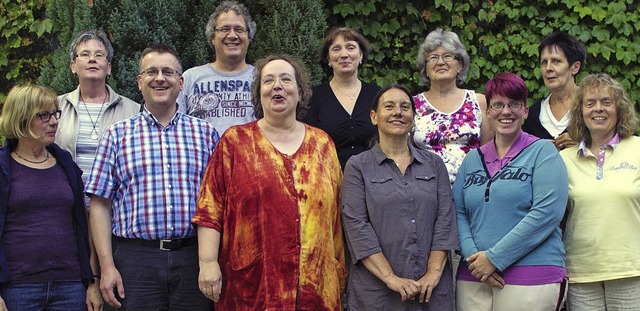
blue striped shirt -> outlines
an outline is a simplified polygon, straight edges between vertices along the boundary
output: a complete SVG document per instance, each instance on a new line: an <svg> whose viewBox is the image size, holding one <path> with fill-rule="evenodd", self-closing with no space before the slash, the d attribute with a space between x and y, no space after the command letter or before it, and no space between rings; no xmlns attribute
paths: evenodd
<svg viewBox="0 0 640 311"><path fill-rule="evenodd" d="M99 144L94 162L84 191L90 195L96 195L112 200L112 231L114 235L126 238L138 238L150 240L183 238L194 236L196 232L190 221L195 211L197 196L206 166L219 139L217 131L205 121L177 112L167 127L163 127L153 115L145 108L142 112L128 119L115 124L105 132Z"/></svg>

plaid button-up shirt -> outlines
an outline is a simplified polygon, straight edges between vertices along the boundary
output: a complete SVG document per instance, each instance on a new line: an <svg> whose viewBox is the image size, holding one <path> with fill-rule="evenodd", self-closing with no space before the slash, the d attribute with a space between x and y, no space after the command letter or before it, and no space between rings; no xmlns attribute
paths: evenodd
<svg viewBox="0 0 640 311"><path fill-rule="evenodd" d="M195 212L197 195L207 163L219 139L217 131L205 121L177 112L167 127L163 127L153 115L145 108L143 112L110 127L104 134L99 144L94 162L84 192L112 200L112 233L117 236L127 238L137 238L150 240L183 238L194 236L196 232L190 221Z"/></svg>

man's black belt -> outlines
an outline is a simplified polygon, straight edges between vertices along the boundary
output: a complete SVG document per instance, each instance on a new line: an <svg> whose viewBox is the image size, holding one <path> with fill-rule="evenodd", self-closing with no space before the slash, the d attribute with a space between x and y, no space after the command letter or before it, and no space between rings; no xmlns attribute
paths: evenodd
<svg viewBox="0 0 640 311"><path fill-rule="evenodd" d="M131 238L124 238L113 236L114 239L118 242L127 243L151 248L155 248L163 250L177 250L197 243L197 236L192 237L188 238L176 239L150 240Z"/></svg>

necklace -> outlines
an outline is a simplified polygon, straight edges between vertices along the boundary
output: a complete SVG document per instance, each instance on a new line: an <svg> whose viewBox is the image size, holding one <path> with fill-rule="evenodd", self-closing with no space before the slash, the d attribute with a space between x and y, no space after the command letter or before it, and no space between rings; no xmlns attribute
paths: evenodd
<svg viewBox="0 0 640 311"><path fill-rule="evenodd" d="M407 154L403 154L396 159L391 158L398 168L400 168L400 162L405 159L406 156L407 158Z"/></svg>
<svg viewBox="0 0 640 311"><path fill-rule="evenodd" d="M351 102L352 101L355 99L356 95L358 95L360 91L359 89L360 87L360 82L358 79L358 84L356 88L357 89L354 95L349 95L339 88L337 86L335 82L333 86L336 90L337 90L343 95L350 98Z"/></svg>
<svg viewBox="0 0 640 311"><path fill-rule="evenodd" d="M46 158L44 160L38 161L34 161L27 159L16 152L18 151L14 151L15 154L21 159L30 163L35 164L40 164L46 162L49 158L49 153L47 150L46 154Z"/></svg>
<svg viewBox="0 0 640 311"><path fill-rule="evenodd" d="M81 92L80 95L80 101L82 102L89 117L92 125L92 129L90 133L90 138L94 140L97 140L99 136L98 134L98 130L96 128L100 119L100 117L104 107L108 93L108 92L105 87L105 94L97 117L95 123L89 111L86 103L83 98Z"/></svg>

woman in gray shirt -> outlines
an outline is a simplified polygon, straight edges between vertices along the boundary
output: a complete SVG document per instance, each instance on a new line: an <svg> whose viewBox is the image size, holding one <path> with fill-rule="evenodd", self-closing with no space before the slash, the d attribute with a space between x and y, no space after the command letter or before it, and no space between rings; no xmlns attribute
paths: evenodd
<svg viewBox="0 0 640 311"><path fill-rule="evenodd" d="M451 267L447 260L449 250L458 249L456 222L447 170L442 160L433 153L415 148L407 142L412 129L415 112L415 105L409 91L401 85L390 85L382 88L375 98L370 113L372 123L377 127L378 143L370 150L352 157L346 164L341 196L343 223L351 259L350 273L347 288L349 310L452 310L454 305Z"/></svg>

